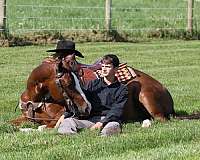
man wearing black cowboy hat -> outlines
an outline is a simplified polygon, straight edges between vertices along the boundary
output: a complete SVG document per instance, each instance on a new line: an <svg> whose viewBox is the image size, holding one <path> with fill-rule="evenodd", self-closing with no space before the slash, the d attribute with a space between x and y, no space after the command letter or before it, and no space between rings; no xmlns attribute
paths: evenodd
<svg viewBox="0 0 200 160"><path fill-rule="evenodd" d="M76 56L83 58L85 57L80 52L75 49L75 43L71 41L67 40L59 40L57 44L56 49L51 50L47 50L47 52L54 52L56 53L52 54L53 58L60 60L61 60L61 63L59 65L59 71L63 70L61 69L63 68L74 71L76 71L76 65L77 63L75 57Z"/></svg>
<svg viewBox="0 0 200 160"><path fill-rule="evenodd" d="M58 62L57 71L57 77L61 77L64 73L67 70L72 71L76 74L79 74L77 73L78 71L77 66L77 62L75 57L77 56L83 58L85 57L80 52L75 49L75 43L71 41L67 40L59 40L56 46L56 49L48 50L46 51L49 52L56 52L50 56ZM65 117L68 117L72 115L72 113L70 112L66 112L64 113ZM56 81L57 84L60 81ZM59 84L58 85L59 87Z"/></svg>
<svg viewBox="0 0 200 160"><path fill-rule="evenodd" d="M61 40L59 41L58 42L56 48L56 49L51 50L47 50L47 52L56 52L54 55L61 57L68 55L73 54L76 56L83 58L85 57L79 52L80 51L75 50L75 43L71 41L67 40Z"/></svg>

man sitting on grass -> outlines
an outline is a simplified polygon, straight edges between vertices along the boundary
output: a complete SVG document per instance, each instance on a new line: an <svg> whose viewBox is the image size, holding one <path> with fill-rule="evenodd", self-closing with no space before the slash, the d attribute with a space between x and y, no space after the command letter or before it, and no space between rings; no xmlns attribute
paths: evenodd
<svg viewBox="0 0 200 160"><path fill-rule="evenodd" d="M65 118L64 115L60 117L55 127L58 128L58 133L63 134L76 134L79 129L86 128L90 128L91 130L96 129L101 129L100 134L103 136L107 136L119 133L121 132L121 118L123 111L124 106L128 98L128 91L127 87L119 82L115 76L115 74L119 65L119 60L117 56L112 54L108 54L103 57L102 62L102 78L94 80L90 82L85 89L85 92L88 98L92 105L92 110L90 115L87 120L82 120L75 118Z"/></svg>

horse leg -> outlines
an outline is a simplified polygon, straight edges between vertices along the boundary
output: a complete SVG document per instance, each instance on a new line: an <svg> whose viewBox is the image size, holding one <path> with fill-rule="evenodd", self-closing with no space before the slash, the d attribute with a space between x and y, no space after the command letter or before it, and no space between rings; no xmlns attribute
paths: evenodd
<svg viewBox="0 0 200 160"><path fill-rule="evenodd" d="M50 121L52 122L48 123L46 128L54 128L55 124L56 126L57 121Z"/></svg>
<svg viewBox="0 0 200 160"><path fill-rule="evenodd" d="M11 124L18 126L25 122L29 121L28 120L24 115L21 115L21 116L15 119L10 121Z"/></svg>
<svg viewBox="0 0 200 160"><path fill-rule="evenodd" d="M58 104L48 103L44 104L47 106L40 108L37 110L36 109L35 116L36 120L38 118L37 122L42 125L46 125L46 128L53 128L56 124L61 115L64 113L65 108L62 106Z"/></svg>
<svg viewBox="0 0 200 160"><path fill-rule="evenodd" d="M164 108L166 107L161 106L161 104L159 102L159 98L154 96L156 95L155 94L151 92L144 92L146 93L141 93L139 96L139 100L143 105L145 108L153 118L158 120L162 122L163 122L167 120L167 116L166 118Z"/></svg>
<svg viewBox="0 0 200 160"><path fill-rule="evenodd" d="M55 120L50 121L47 125L47 128L54 128L54 126L55 126L57 122L63 114L64 112L64 111L62 108L54 117Z"/></svg>

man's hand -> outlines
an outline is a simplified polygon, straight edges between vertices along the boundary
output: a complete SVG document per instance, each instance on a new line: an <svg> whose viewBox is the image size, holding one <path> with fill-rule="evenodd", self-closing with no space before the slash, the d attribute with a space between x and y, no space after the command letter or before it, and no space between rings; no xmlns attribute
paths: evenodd
<svg viewBox="0 0 200 160"><path fill-rule="evenodd" d="M62 115L57 122L54 128L58 128L60 124L61 123L62 123L64 119L64 115Z"/></svg>
<svg viewBox="0 0 200 160"><path fill-rule="evenodd" d="M103 127L103 123L99 122L98 122L90 128L92 130L97 129L101 129Z"/></svg>

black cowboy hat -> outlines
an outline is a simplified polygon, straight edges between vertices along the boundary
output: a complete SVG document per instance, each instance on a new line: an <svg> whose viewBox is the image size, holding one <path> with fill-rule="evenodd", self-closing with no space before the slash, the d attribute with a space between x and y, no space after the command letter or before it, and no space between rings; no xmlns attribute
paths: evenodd
<svg viewBox="0 0 200 160"><path fill-rule="evenodd" d="M61 55L65 54L63 55L71 54L66 52L73 51L74 54L79 57L84 58L84 56L79 51L75 50L75 43L71 41L67 40L61 40L59 41L58 42L56 48L56 49L51 50L47 50L47 52L55 52L60 55Z"/></svg>

